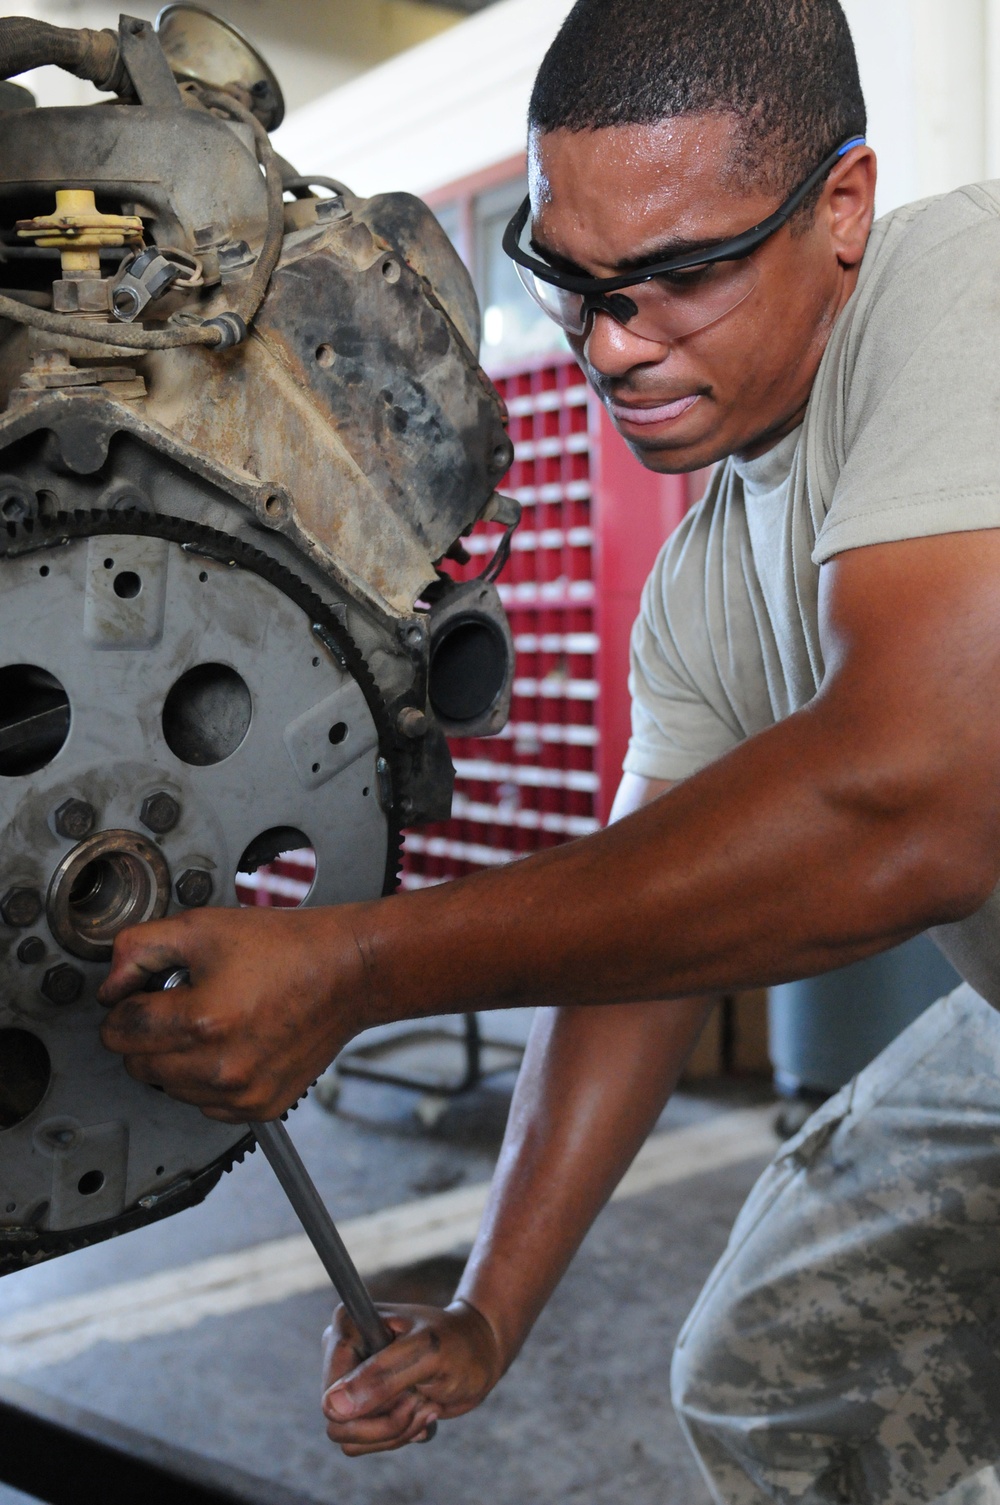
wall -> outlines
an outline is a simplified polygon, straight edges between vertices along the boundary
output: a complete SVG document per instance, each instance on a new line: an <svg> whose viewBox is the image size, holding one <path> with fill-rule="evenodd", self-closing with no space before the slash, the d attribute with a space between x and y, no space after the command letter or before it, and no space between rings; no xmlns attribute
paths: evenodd
<svg viewBox="0 0 1000 1505"><path fill-rule="evenodd" d="M880 157L880 210L987 177L1000 176L1000 0L844 0L857 45L870 117L870 138Z"/></svg>
<svg viewBox="0 0 1000 1505"><path fill-rule="evenodd" d="M392 188L422 193L473 174L481 168L523 152L527 106L533 79L545 50L571 6L572 0L504 0L458 26L298 111L275 136L279 151L302 168L341 178L362 195Z"/></svg>
<svg viewBox="0 0 1000 1505"><path fill-rule="evenodd" d="M412 3L408 0L203 0L204 6L234 23L254 41L279 77L290 111L392 56L434 37L460 20L458 12L434 5ZM32 16L52 24L73 27L116 28L120 11L153 20L163 0L15 0L6 3L2 14ZM42 105L89 103L101 97L90 86L50 67L27 75L22 81L35 91Z"/></svg>

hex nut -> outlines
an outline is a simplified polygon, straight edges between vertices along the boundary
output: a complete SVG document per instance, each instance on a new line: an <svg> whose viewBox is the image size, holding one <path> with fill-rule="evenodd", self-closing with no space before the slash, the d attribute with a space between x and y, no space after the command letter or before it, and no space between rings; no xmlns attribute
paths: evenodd
<svg viewBox="0 0 1000 1505"><path fill-rule="evenodd" d="M401 736L410 739L416 739L425 735L428 728L427 716L424 711L414 706L405 707L399 712L396 723L397 729Z"/></svg>
<svg viewBox="0 0 1000 1505"><path fill-rule="evenodd" d="M41 895L37 890L27 887L17 887L8 891L0 902L0 915L6 925L12 928L25 928L36 923L40 916L43 908Z"/></svg>
<svg viewBox="0 0 1000 1505"><path fill-rule="evenodd" d="M29 965L36 964L45 957L46 949L44 941L38 936L30 936L21 941L17 948L16 954L18 959L22 964Z"/></svg>
<svg viewBox="0 0 1000 1505"><path fill-rule="evenodd" d="M193 908L205 906L211 898L214 890L212 875L204 869L187 869L178 879L175 886L175 892L178 902L186 907Z"/></svg>
<svg viewBox="0 0 1000 1505"><path fill-rule="evenodd" d="M176 826L180 818L181 811L178 801L166 791L158 791L146 797L143 802L140 813L140 820L147 829L159 835L166 834Z"/></svg>
<svg viewBox="0 0 1000 1505"><path fill-rule="evenodd" d="M55 827L58 834L68 839L80 840L89 835L94 825L96 817L93 807L85 801L73 797L63 802L55 812Z"/></svg>
<svg viewBox="0 0 1000 1505"><path fill-rule="evenodd" d="M47 970L43 978L41 988L43 994L52 1004L65 1005L74 1003L80 996L84 983L84 976L77 968L67 963L61 963Z"/></svg>

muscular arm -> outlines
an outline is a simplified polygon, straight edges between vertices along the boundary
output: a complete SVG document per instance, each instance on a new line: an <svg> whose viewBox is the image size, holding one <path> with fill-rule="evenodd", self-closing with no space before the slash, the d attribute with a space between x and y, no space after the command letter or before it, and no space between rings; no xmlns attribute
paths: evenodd
<svg viewBox="0 0 1000 1505"><path fill-rule="evenodd" d="M594 1220L643 1143L672 1092L715 999L695 998L628 1005L543 1009L537 1016L516 1090L484 1220L458 1293L490 1321L505 1369L516 1354ZM649 803L670 786L626 775L612 814L613 821Z"/></svg>
<svg viewBox="0 0 1000 1505"><path fill-rule="evenodd" d="M858 549L822 568L822 633L827 672L819 696L808 706L603 833L490 873L379 903L287 915L205 911L120 936L105 998L118 1005L105 1023L104 1042L126 1055L129 1070L226 1119L271 1117L296 1097L353 1033L380 1020L529 1002L595 1004L700 994L810 975L869 955L930 925L964 918L987 898L1000 876L1000 722L995 710L1000 671L1000 531L989 530ZM134 993L148 970L184 965L195 985L154 1001Z"/></svg>
<svg viewBox="0 0 1000 1505"><path fill-rule="evenodd" d="M325 1398L330 1437L352 1454L399 1446L419 1435L429 1418L452 1418L478 1404L514 1358L594 1220L657 1119L705 1022L712 1000L697 998L683 1001L541 1010L536 1019L516 1089L486 1212L455 1300L447 1313L427 1309L395 1311L400 1337L390 1350L358 1369L349 1321L339 1312L336 1344L331 1338L328 1380L342 1380ZM626 774L615 803L612 821L648 804L671 786Z"/></svg>

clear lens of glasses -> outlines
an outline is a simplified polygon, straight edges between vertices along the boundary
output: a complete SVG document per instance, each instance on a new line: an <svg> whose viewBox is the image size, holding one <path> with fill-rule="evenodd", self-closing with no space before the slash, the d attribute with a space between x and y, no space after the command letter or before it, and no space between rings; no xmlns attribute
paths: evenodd
<svg viewBox="0 0 1000 1505"><path fill-rule="evenodd" d="M531 270L516 263L517 274L529 294L545 313L571 336L583 337L594 313L605 312L641 338L659 342L669 342L697 332L731 312L749 296L758 281L758 268L751 257L737 260L715 262L681 272L665 274L608 295L593 296L570 292L536 276Z"/></svg>

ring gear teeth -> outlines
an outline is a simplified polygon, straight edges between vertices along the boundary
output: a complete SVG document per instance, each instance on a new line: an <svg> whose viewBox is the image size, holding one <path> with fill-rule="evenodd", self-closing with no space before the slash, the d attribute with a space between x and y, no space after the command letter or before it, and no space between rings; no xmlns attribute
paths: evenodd
<svg viewBox="0 0 1000 1505"><path fill-rule="evenodd" d="M342 610L325 602L309 585L265 553L229 535L190 521L133 510L112 512L79 511L0 527L0 581L7 566L37 556L40 577L54 578L65 550L105 536L160 540L180 547L196 561L213 561L227 566L226 579L237 579L241 570L274 588L301 612L311 651L324 651L339 675L347 674L360 688L378 738L372 761L384 770L387 785L397 782L398 740L375 681L342 620ZM174 1171L161 1190L145 1194L112 1217L63 1228L35 1226L0 1227L0 1276L156 1221L201 1202L222 1176L254 1146L252 1135L240 1133L237 1125L233 1144L179 1175ZM402 847L399 815L390 802L379 802L386 846L381 891L390 894L396 887ZM42 979L18 961L18 989L62 1020L73 1021L81 1009L94 1008L85 995L67 1011L45 1002L39 989ZM46 947L46 961L50 969L64 959L58 947ZM186 815L190 800L183 793L178 801ZM0 1140L0 1150L13 1143L5 1132ZM36 1225L45 1222L45 1215L34 1208ZM26 1026L44 1036L44 1028L28 1022ZM136 824L139 807L130 789ZM109 1105L105 1117L115 1117L114 1105ZM103 828L107 821L102 811L98 824ZM376 796L377 779L373 777L372 798ZM102 1116L95 1102L94 1121ZM176 833L161 838L168 844ZM99 1020L95 1010L95 1037Z"/></svg>

